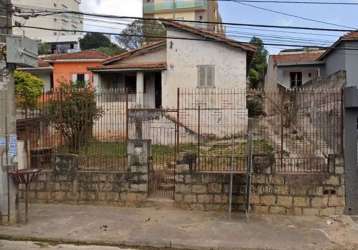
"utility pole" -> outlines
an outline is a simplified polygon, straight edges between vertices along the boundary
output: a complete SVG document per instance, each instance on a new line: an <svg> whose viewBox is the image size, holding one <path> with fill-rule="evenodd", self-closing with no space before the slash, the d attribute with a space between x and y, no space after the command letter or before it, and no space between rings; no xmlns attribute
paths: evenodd
<svg viewBox="0 0 358 250"><path fill-rule="evenodd" d="M173 20L177 19L176 18L176 0L173 0Z"/></svg>
<svg viewBox="0 0 358 250"><path fill-rule="evenodd" d="M0 29L0 44L1 48L0 63L0 216L1 222L12 223L16 222L16 215L15 200L16 190L11 178L8 175L9 168L14 164L14 158L16 155L16 146L17 142L16 135L16 123L15 90L13 74L15 66L8 63L6 55L7 46L6 42L7 38L12 35L12 9L11 0L0 0L0 23L6 25Z"/></svg>

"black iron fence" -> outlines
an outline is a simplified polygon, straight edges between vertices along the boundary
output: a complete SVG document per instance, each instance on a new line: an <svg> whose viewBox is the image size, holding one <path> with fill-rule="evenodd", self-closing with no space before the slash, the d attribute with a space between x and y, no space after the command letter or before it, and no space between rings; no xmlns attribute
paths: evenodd
<svg viewBox="0 0 358 250"><path fill-rule="evenodd" d="M342 154L342 89L331 89L319 90L309 89L283 90L268 92L261 90L231 89L177 89L176 100L165 101L168 107L157 109L148 107L139 109L136 104L136 97L123 90L109 90L98 93L87 90L72 90L73 92L63 92L57 91L45 94L40 97L36 106L26 110L18 110L17 127L19 140L25 140L25 148L28 153L28 163L31 167L50 168L54 153L71 153L77 155L80 170L127 171L127 140L138 138L151 140L152 145L151 168L172 172L176 160L184 154L190 159L194 171L213 172L245 172L247 168L249 145L253 145L251 151L256 172L297 173L324 173L329 171L328 165L330 157ZM248 133L252 134L252 143L248 143Z"/></svg>

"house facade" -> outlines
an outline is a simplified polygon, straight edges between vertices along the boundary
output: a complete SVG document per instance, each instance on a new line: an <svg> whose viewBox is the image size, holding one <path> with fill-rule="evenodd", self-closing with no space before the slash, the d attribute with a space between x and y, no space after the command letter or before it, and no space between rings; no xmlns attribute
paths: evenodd
<svg viewBox="0 0 358 250"><path fill-rule="evenodd" d="M316 60L325 52L323 50L315 49L300 49L298 50L285 50L276 55L270 55L268 62L268 68L266 76L265 85L265 89L275 89L278 85L287 89L298 88L303 86L307 83L315 79L320 77L325 74L324 63Z"/></svg>
<svg viewBox="0 0 358 250"><path fill-rule="evenodd" d="M82 82L85 84L93 85L93 76L92 72L88 70L88 67L94 67L100 65L108 56L101 52L94 50L89 50L80 52L61 54L55 54L51 55L43 56L39 59L39 66L35 68L22 68L18 69L34 74L43 80L44 84L44 91L46 92L58 88L61 83L78 82Z"/></svg>
<svg viewBox="0 0 358 250"><path fill-rule="evenodd" d="M142 48L107 59L101 66L90 68L94 75L94 84L99 91L114 88L125 88L135 97L137 106L149 108L170 107L176 107L177 101L176 89L204 89L208 90L220 88L225 89L237 89L244 94L246 89L247 62L253 55L256 49L252 45L241 43L213 33L197 29L190 26L168 21L163 22L167 29L167 37L178 37L182 39L168 39L148 45ZM246 98L240 106L246 111Z"/></svg>

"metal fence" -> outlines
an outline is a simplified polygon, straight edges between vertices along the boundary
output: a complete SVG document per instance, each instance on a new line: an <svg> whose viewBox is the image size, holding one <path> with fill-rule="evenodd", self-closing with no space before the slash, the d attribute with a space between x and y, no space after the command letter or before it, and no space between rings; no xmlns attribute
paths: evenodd
<svg viewBox="0 0 358 250"><path fill-rule="evenodd" d="M206 172L246 172L248 157L248 133L252 134L252 149L255 172L272 172L293 174L300 173L324 173L329 171L328 164L331 158L342 153L342 89L315 90L311 89L283 90L272 92L260 90L231 89L177 89L177 98L170 107L157 109L145 108L137 109L135 103L135 95L131 95L122 90L110 90L98 93L91 93L90 102L81 100L75 103L71 102L71 93L52 92L39 97L37 107L30 110L18 110L17 127L19 139L25 141L30 167L46 168L51 166L51 160L54 153L75 153L79 159L79 169L84 170L127 171L127 140L138 138L151 140L152 147L151 168L172 174L164 174L170 177L166 184L171 185L173 166L180 155L184 154L191 159L193 171ZM57 123L65 122L72 124L73 128L62 127ZM67 136L73 132L74 128L78 135ZM98 115L93 116L94 109L98 111ZM64 112L72 109L70 114Z"/></svg>

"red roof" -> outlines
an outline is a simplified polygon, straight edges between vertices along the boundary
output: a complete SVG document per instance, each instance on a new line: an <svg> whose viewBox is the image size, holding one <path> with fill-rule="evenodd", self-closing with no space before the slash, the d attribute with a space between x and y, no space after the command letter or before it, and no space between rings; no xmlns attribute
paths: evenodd
<svg viewBox="0 0 358 250"><path fill-rule="evenodd" d="M163 70L167 67L165 62L160 62L156 63L143 63L123 64L119 64L109 65L101 66L91 67L88 69L92 71L111 70L139 70L137 69L144 70Z"/></svg>
<svg viewBox="0 0 358 250"><path fill-rule="evenodd" d="M236 41L237 40L230 39L220 34L192 27L192 26L182 24L182 23L171 21L165 20L161 20L162 23L166 26L167 26L185 31L198 35L205 38L209 40L213 40L215 41L222 42L227 45L238 48L240 48L246 51L251 54L256 52L256 46L249 43Z"/></svg>
<svg viewBox="0 0 358 250"><path fill-rule="evenodd" d="M319 58L323 53L323 51L304 51L306 52L298 53L292 53L273 55L272 57L275 64L293 64L306 63L313 62Z"/></svg>
<svg viewBox="0 0 358 250"><path fill-rule="evenodd" d="M118 61L122 60L131 56L135 56L144 54L152 51L158 48L162 47L166 45L166 41L164 40L161 41L152 43L137 49L132 50L109 58L103 62L103 65L107 65L112 63Z"/></svg>
<svg viewBox="0 0 358 250"><path fill-rule="evenodd" d="M108 56L102 52L94 50L86 50L84 51L72 53L60 54L56 54L45 56L42 59L46 61L66 60L94 60L98 59L99 60L103 60L108 58Z"/></svg>
<svg viewBox="0 0 358 250"><path fill-rule="evenodd" d="M51 67L51 65L47 62L41 59L38 59L38 67Z"/></svg>

